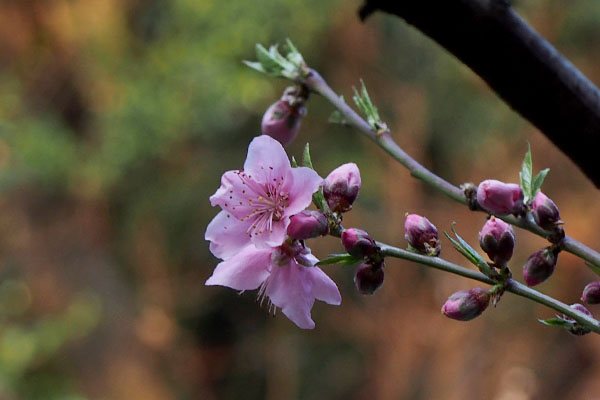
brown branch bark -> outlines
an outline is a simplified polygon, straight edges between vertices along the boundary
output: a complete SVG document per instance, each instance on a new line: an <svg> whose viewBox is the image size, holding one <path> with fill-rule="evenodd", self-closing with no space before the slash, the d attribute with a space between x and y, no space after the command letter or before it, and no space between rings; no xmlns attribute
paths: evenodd
<svg viewBox="0 0 600 400"><path fill-rule="evenodd" d="M366 0L359 13L362 19L379 10L398 16L421 31L449 51L478 75L510 106L539 129L562 151L569 157L596 186L600 189L600 168L594 154L600 147L600 90L591 82L563 56L524 21L505 0Z"/></svg>

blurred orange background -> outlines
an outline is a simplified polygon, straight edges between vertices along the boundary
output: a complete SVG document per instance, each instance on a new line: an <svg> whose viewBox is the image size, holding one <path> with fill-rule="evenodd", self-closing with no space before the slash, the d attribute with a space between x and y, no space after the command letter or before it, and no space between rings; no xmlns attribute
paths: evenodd
<svg viewBox="0 0 600 400"><path fill-rule="evenodd" d="M600 391L600 341L596 335L578 337L541 325L536 319L553 317L553 311L511 295L469 324L443 318L439 310L450 293L477 285L471 281L400 260L387 260L385 285L373 296L360 296L353 287L353 269L335 265L324 267L340 288L344 300L339 308L317 302L312 312L317 328L304 332L279 313L274 319L256 303L256 293L203 285L219 261L210 254L203 232L218 210L210 207L208 198L217 188L223 171L241 168L249 141L259 133L262 113L281 94L287 83L263 76L242 65L241 59L254 59L254 44L282 43L288 36L337 92L349 99L361 77L398 143L412 156L456 185L490 178L517 182L522 157L531 142L535 171L551 168L543 190L558 204L568 234L594 248L600 248L598 192L545 137L501 102L478 77L431 41L396 18L377 14L360 24L356 14L360 2L322 1L106 0L11 0L0 3L0 399L206 399L595 399ZM326 123L332 108L324 99L312 95L299 137L287 151L298 159L305 143L310 141L313 164L322 177L344 162L357 162L364 182L359 199L343 224L368 230L376 239L405 248L403 221L406 212L426 215L442 232L455 220L460 234L474 246L486 215L471 212L409 176L406 170L354 130ZM564 2L533 0L515 4L518 11L594 82L600 82L600 4L591 0ZM579 258L563 253L554 276L538 289L570 304L578 301L584 285L595 278ZM519 229L512 270L521 281L521 266L530 254L546 245L543 240ZM342 250L336 238L309 241L314 253L322 258ZM442 257L468 266L443 238Z"/></svg>

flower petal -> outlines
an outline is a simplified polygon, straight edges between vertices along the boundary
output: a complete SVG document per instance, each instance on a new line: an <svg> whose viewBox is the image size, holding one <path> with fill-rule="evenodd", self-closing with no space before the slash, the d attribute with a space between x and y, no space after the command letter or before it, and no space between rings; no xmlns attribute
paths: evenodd
<svg viewBox="0 0 600 400"><path fill-rule="evenodd" d="M312 289L311 281L305 267L298 266L293 260L289 266L278 267L274 267L269 278L265 293L274 305L281 308L282 312L293 322L299 327L303 329L313 329L315 324L311 317L310 312L314 302L314 298L311 293Z"/></svg>
<svg viewBox="0 0 600 400"><path fill-rule="evenodd" d="M238 219L244 220L250 216L255 208L255 203L260 196L264 195L264 189L248 178L244 171L235 170L225 172L221 179L221 185L217 191L210 197L211 205L218 206L227 211Z"/></svg>
<svg viewBox="0 0 600 400"><path fill-rule="evenodd" d="M206 281L205 285L217 285L229 287L238 290L250 290L258 288L269 276L271 251L258 249L253 246L247 246L241 251L229 259L218 264L210 278Z"/></svg>
<svg viewBox="0 0 600 400"><path fill-rule="evenodd" d="M205 235L205 239L210 241L210 250L212 254L221 259L225 260L236 254L250 243L250 238L247 232L247 224L230 215L228 211L221 211L208 225Z"/></svg>
<svg viewBox="0 0 600 400"><path fill-rule="evenodd" d="M290 201L285 210L285 216L292 216L306 209L312 203L312 194L316 192L324 180L312 169L305 167L292 168L290 179L286 179L285 185L283 190L289 192L289 197Z"/></svg>
<svg viewBox="0 0 600 400"><path fill-rule="evenodd" d="M289 173L291 166L287 155L281 144L276 140L266 135L261 135L253 139L249 146L246 160L244 166L244 172L250 176L257 182L265 183L278 182Z"/></svg>
<svg viewBox="0 0 600 400"><path fill-rule="evenodd" d="M341 305L341 295L334 281L329 278L319 267L309 267L311 268L306 268L312 280L312 295L317 299L325 302L331 305Z"/></svg>

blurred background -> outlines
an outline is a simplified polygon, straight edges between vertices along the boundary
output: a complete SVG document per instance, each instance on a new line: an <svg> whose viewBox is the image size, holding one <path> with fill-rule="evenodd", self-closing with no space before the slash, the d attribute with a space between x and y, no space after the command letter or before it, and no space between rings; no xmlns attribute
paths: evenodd
<svg viewBox="0 0 600 400"><path fill-rule="evenodd" d="M579 337L541 325L536 319L553 317L552 311L511 295L470 323L455 322L440 315L440 307L451 292L475 286L474 282L400 260L388 260L385 285L373 296L357 295L352 282L354 270L335 265L324 268L339 285L344 301L339 308L317 302L312 310L317 329L303 332L281 314L274 318L256 303L256 292L237 293L229 288L203 286L219 260L211 255L203 231L219 210L211 208L207 198L218 188L222 172L242 167L249 141L259 133L261 114L282 92L287 83L260 75L240 62L254 57L254 44L282 43L288 36L337 92L348 98L361 77L398 143L421 162L454 184L491 178L515 182L528 141L532 146L535 171L552 168L543 190L558 204L568 234L595 248L600 248L598 192L552 144L499 100L482 81L436 45L400 20L377 13L362 25L355 15L360 2L335 0L244 1L184 0L5 0L0 3L0 399L147 399L600 399L600 339L594 335ZM287 150L298 158L306 141L311 143L313 163L323 177L340 164L353 161L361 168L363 187L353 211L346 216L344 224L365 229L378 239L404 248L403 218L406 212L424 214L443 231L455 220L460 234L474 245L486 215L469 211L418 182L377 147L352 130L326 123L332 107L313 95L298 140ZM600 2L594 1L529 0L515 4L520 13L595 83L600 83ZM555 276L538 288L568 303L577 302L584 285L595 277L576 257L561 253ZM515 276L521 280L520 265L545 241L519 230L513 265ZM342 250L337 240L326 238L308 243L319 258ZM442 256L466 266L444 238Z"/></svg>

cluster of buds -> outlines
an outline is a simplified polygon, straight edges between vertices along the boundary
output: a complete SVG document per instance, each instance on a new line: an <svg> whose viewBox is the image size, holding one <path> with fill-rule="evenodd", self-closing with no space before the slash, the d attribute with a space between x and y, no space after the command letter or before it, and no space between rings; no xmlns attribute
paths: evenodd
<svg viewBox="0 0 600 400"><path fill-rule="evenodd" d="M384 279L384 269L385 265L384 260L380 253L380 249L372 238L365 231L355 228L351 228L345 230L342 234L342 243L347 252L354 257L363 259L363 261L356 270L354 281L357 290L362 294L371 295L382 286Z"/></svg>
<svg viewBox="0 0 600 400"><path fill-rule="evenodd" d="M420 253L433 257L439 256L441 249L441 245L439 240L437 228L425 217L415 214L410 214L406 216L404 228L405 228L405 238L413 249Z"/></svg>
<svg viewBox="0 0 600 400"><path fill-rule="evenodd" d="M451 295L442 307L442 313L449 318L461 321L468 321L473 319L482 314L484 310L488 307L491 297L488 291L477 287L472 289L459 291Z"/></svg>
<svg viewBox="0 0 600 400"><path fill-rule="evenodd" d="M511 258L513 253L515 242L515 235L512 226L499 219L492 216L485 224L479 234L479 238L480 246L492 261L498 266L504 266Z"/></svg>
<svg viewBox="0 0 600 400"><path fill-rule="evenodd" d="M262 119L261 128L263 134L270 136L280 142L283 146L287 146L293 142L300 128L301 120L306 114L306 109L304 105L308 96L308 92L302 87L291 86L286 88L281 98L267 109Z"/></svg>
<svg viewBox="0 0 600 400"><path fill-rule="evenodd" d="M526 284L531 287L540 284L550 277L554 271L557 262L559 250L556 246L550 246L532 254L523 266L523 277Z"/></svg>
<svg viewBox="0 0 600 400"><path fill-rule="evenodd" d="M500 215L506 215L511 214L518 215L523 212L524 204L524 195L521 188L518 184L510 183L505 183L495 180L485 180L478 185L477 192L477 201L482 208L491 214Z"/></svg>

